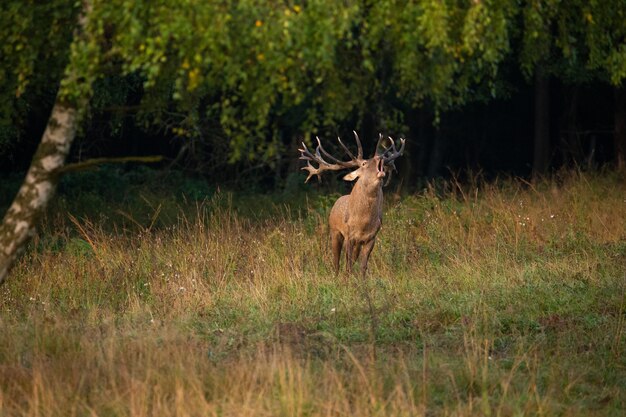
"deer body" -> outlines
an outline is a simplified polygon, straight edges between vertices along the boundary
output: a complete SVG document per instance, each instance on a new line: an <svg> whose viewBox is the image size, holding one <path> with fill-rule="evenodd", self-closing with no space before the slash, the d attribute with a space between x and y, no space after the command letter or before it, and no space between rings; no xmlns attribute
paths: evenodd
<svg viewBox="0 0 626 417"><path fill-rule="evenodd" d="M404 148L404 139L400 140L402 144L400 151L395 150L395 142L381 154L376 154L371 158L366 160L362 159L362 150L359 138L355 131L355 135L359 149L358 158L353 156L339 139L340 144L352 159L352 161L344 162L333 157L322 148L318 138L318 146L314 155L304 146L301 159L318 162L319 167L315 168L309 163L303 169L309 171L309 178L313 175L318 175L325 170L335 170L347 168L358 168L343 178L349 181L357 180L350 194L340 197L333 206L329 217L329 221L333 259L335 274L339 271L341 252L345 250L347 272L351 273L353 263L360 258L360 265L361 275L365 275L369 258L375 242L375 238L382 225L383 183L387 171L394 167L393 160L400 156ZM335 163L331 165L322 158L321 152ZM376 148L378 149L382 141L382 135Z"/></svg>
<svg viewBox="0 0 626 417"><path fill-rule="evenodd" d="M365 273L370 254L374 246L375 238L382 224L382 205L383 201L382 180L370 185L364 179L358 179L351 193L343 196L338 199L331 210L329 221L333 259L333 264L336 274L339 270L341 252L345 248L347 270L351 273L352 265L360 256L361 273Z"/></svg>

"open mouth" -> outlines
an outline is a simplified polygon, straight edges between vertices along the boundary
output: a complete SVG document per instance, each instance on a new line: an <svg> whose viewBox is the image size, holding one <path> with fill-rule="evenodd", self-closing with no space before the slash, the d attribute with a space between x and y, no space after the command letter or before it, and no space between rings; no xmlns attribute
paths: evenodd
<svg viewBox="0 0 626 417"><path fill-rule="evenodd" d="M377 178L381 178L385 177L384 166L384 161L381 157L377 163Z"/></svg>

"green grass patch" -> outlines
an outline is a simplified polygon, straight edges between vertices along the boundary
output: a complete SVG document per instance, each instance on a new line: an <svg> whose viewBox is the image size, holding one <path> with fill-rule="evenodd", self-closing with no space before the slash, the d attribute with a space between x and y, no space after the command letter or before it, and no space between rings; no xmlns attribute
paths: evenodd
<svg viewBox="0 0 626 417"><path fill-rule="evenodd" d="M326 219L335 196L299 192L264 195L218 191L197 181L182 186L183 178L164 179L154 188L146 182L158 173L128 174L117 172L71 179L42 222L39 232L0 292L0 414L13 415L496 415L621 415L626 407L625 310L626 206L624 182L615 177L580 174L532 188L515 180L442 194L431 191L409 196L386 196L385 219L373 253L367 278L332 275ZM109 186L120 179L118 190Z"/></svg>

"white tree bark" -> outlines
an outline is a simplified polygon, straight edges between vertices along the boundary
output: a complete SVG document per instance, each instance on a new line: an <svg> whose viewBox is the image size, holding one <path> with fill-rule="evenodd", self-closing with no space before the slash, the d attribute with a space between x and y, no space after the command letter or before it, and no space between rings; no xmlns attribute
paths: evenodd
<svg viewBox="0 0 626 417"><path fill-rule="evenodd" d="M20 250L24 248L25 244L34 231L36 220L44 210L54 194L58 180L58 171L64 164L77 130L78 120L78 112L76 108L62 104L57 101L54 106L46 128L25 179L15 199L5 215L0 228L0 284L4 281Z"/></svg>
<svg viewBox="0 0 626 417"><path fill-rule="evenodd" d="M84 97L79 97L69 102L63 98L61 90L59 92L41 141L36 151L24 181L15 198L5 215L0 228L0 285L5 280L20 251L24 249L27 242L34 232L37 219L43 213L54 194L61 172L75 136L81 115L87 105L91 89L90 86L84 90ZM74 35L74 42L80 42L85 40L85 30L92 7L90 0L83 0L83 10L79 16L77 28ZM69 79L81 79L83 83L91 83L86 79L78 77L71 58L64 76Z"/></svg>

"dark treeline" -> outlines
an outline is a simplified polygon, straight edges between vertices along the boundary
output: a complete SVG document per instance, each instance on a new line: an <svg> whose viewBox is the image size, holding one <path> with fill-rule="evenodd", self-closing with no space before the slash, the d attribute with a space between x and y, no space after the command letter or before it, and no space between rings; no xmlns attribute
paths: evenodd
<svg viewBox="0 0 626 417"><path fill-rule="evenodd" d="M537 87L519 77L515 84L510 84L508 97L468 104L459 109L441 112L437 122L435 113L428 109L409 109L403 117L406 123L404 134L409 140L404 158L397 168L401 171L402 185L409 190L433 178L479 173L487 179L497 175L531 176L534 163ZM135 116L133 97L127 102L92 115L77 138L70 156L71 162L92 158L149 155L163 155L167 158L160 166L184 171L216 183L227 183L232 186L261 185L265 187L282 187L288 175L298 172L298 153L296 149L303 137L285 129L279 131L283 152L274 159L273 165L261 163L228 163L228 149L213 138L223 138L223 132L209 126L199 137L180 137L160 128L140 126ZM619 89L599 82L583 84L565 84L557 79L551 79L548 88L546 113L548 135L545 139L546 174L562 168L593 169L617 164L616 148L621 142L618 132L624 105L618 101ZM52 104L52 98L39 103L29 114L17 146L6 147L0 155L0 169L3 173L22 172L28 167L47 121ZM359 131L370 151L380 131L384 131L373 112L366 112L363 119L343 122L335 131L326 131L320 134L331 147L336 135L342 135L350 144L352 127Z"/></svg>
<svg viewBox="0 0 626 417"><path fill-rule="evenodd" d="M202 4L173 2L86 1L83 8L76 2L57 0L45 3L10 1L2 5L3 22L0 32L5 41L1 78L0 173L24 172L28 168L55 106L66 101L78 110L77 135L69 155L70 163L92 158L163 154L162 167L181 170L222 185L280 187L299 169L297 148L302 140L311 144L317 134L331 147L335 136L350 136L353 129L360 133L370 151L379 133L408 138L406 155L400 167L403 187L409 190L435 177L479 173L488 178L498 175L543 176L562 168L623 167L626 150L626 93L621 85L626 73L625 2L617 0L601 3L507 0L454 2L348 1L343 4L321 0L305 2L207 2ZM88 17L79 37L80 13Z"/></svg>

